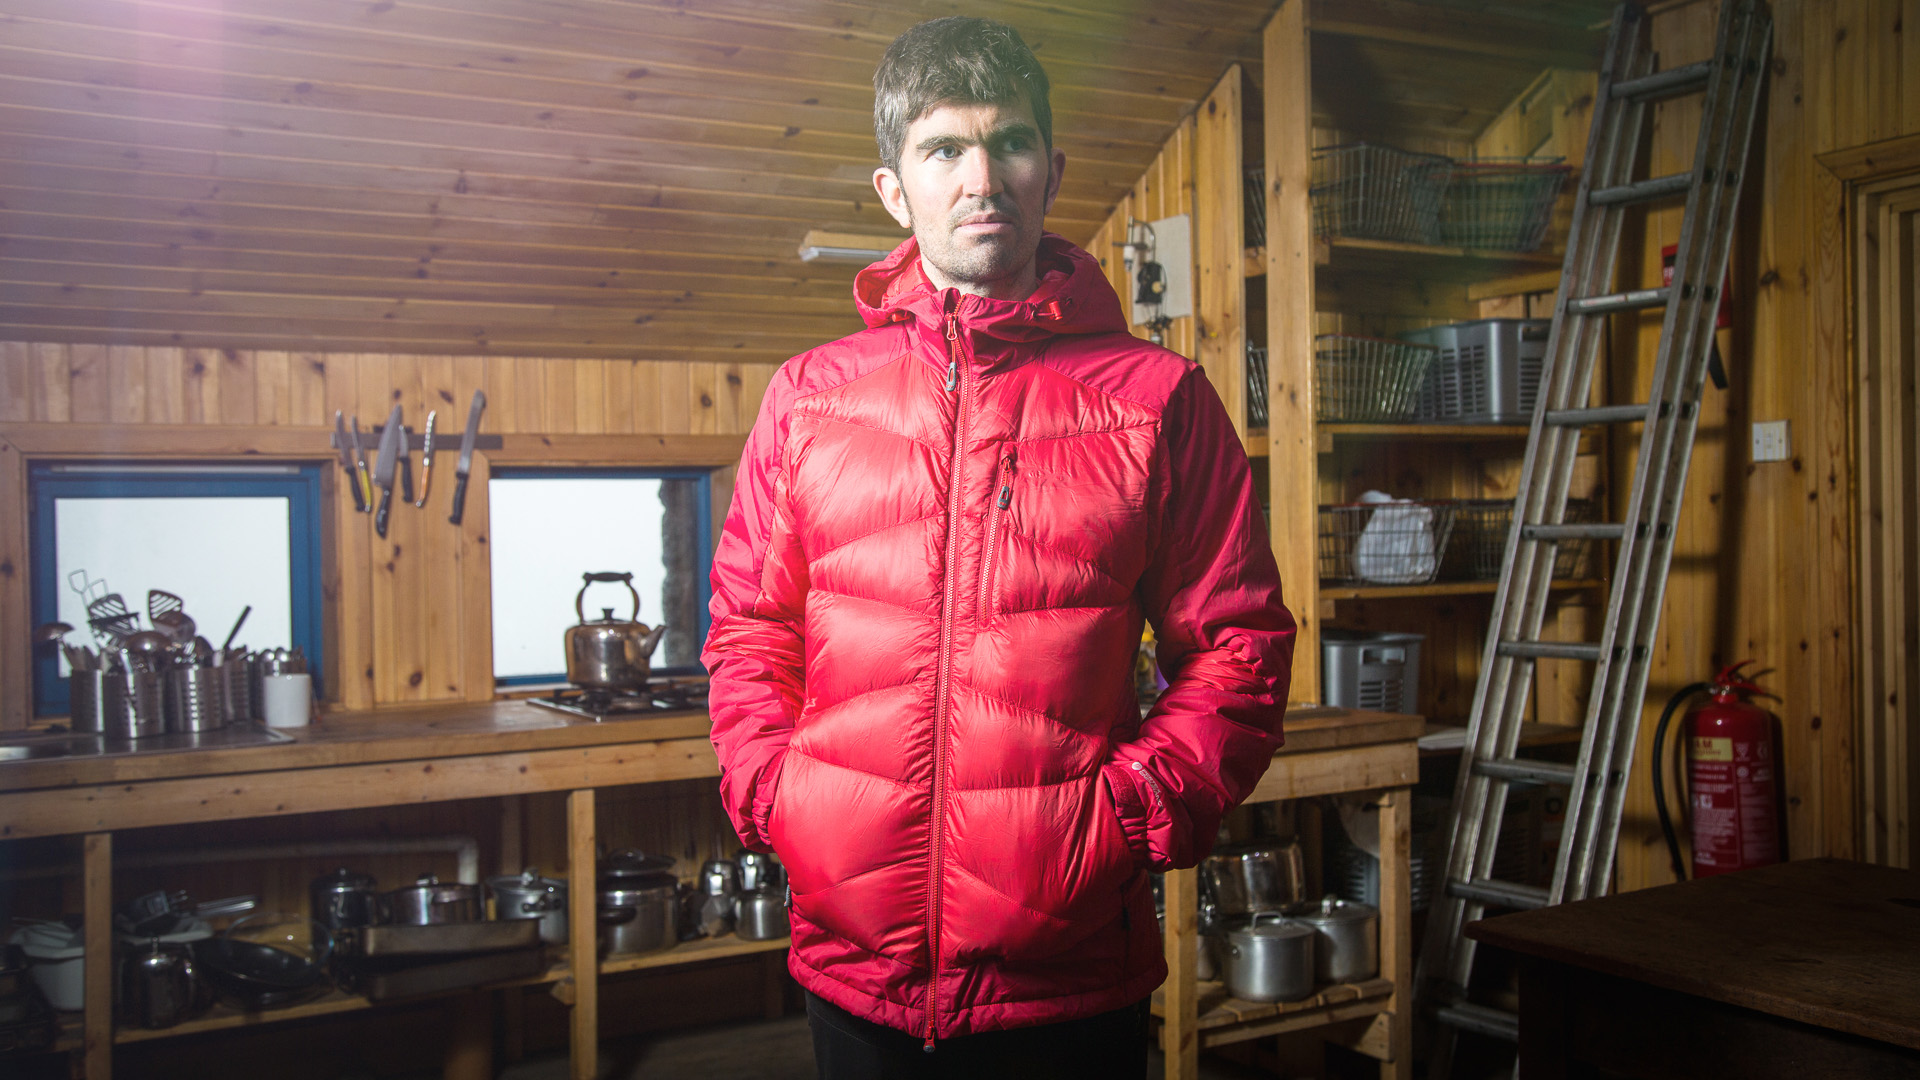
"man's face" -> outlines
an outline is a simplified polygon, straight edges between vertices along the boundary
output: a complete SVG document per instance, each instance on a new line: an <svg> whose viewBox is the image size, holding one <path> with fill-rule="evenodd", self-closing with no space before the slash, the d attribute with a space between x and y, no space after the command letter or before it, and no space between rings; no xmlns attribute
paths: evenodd
<svg viewBox="0 0 1920 1080"><path fill-rule="evenodd" d="M936 106L907 127L899 169L877 168L873 181L888 212L903 226L914 230L925 271L934 286L1003 299L1024 299L1037 285L1034 262L1045 216L1057 194L1065 164L1064 152L1045 147L1027 101L1003 104L946 104Z"/></svg>

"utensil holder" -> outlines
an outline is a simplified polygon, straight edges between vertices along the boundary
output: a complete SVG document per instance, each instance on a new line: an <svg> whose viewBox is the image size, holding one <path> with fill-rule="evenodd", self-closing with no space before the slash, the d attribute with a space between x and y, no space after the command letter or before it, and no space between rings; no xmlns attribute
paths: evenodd
<svg viewBox="0 0 1920 1080"><path fill-rule="evenodd" d="M77 733L97 733L105 730L107 714L107 687L111 677L104 671L75 669L69 675L69 696L70 704L69 729Z"/></svg>
<svg viewBox="0 0 1920 1080"><path fill-rule="evenodd" d="M226 722L221 710L222 674L217 668L192 666L172 669L166 673L169 701L168 730L175 732L205 732L224 727Z"/></svg>
<svg viewBox="0 0 1920 1080"><path fill-rule="evenodd" d="M110 674L105 681L103 733L115 739L136 739L160 735L166 732L165 688L162 675L157 672L124 671Z"/></svg>

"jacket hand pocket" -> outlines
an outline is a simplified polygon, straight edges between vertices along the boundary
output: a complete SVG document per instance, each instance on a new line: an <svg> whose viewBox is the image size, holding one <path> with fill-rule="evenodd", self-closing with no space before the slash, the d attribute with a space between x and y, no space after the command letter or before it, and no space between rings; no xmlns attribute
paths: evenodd
<svg viewBox="0 0 1920 1080"><path fill-rule="evenodd" d="M1102 778L1109 793L1117 822L1135 865L1142 867L1150 866L1152 861L1149 842L1152 808L1147 799L1158 795L1157 784L1138 762L1122 763L1112 762L1102 768ZM1153 789L1143 790L1148 784L1155 785Z"/></svg>
<svg viewBox="0 0 1920 1080"><path fill-rule="evenodd" d="M753 825L761 848L772 850L777 847L773 830L779 783L789 751L783 749L768 764L763 771L754 795L751 813Z"/></svg>

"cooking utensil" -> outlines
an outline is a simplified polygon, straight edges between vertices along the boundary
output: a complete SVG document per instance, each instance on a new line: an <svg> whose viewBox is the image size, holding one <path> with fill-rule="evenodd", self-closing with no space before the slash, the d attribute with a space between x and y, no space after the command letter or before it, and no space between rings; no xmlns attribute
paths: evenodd
<svg viewBox="0 0 1920 1080"><path fill-rule="evenodd" d="M650 658L665 631L665 624L652 629L637 621L641 603L630 572L596 572L583 574L583 587L576 596L577 625L567 629L564 635L568 681L589 689L626 690L645 689L650 673ZM622 583L629 589L633 610L628 620L614 619L612 608L602 608L604 618L590 622L584 617L583 596L594 583Z"/></svg>
<svg viewBox="0 0 1920 1080"><path fill-rule="evenodd" d="M352 443L355 462L356 479L361 493L361 509L366 512L372 512L374 507L373 483L369 472L364 449L361 444L361 436L357 413L352 418Z"/></svg>
<svg viewBox="0 0 1920 1080"><path fill-rule="evenodd" d="M1352 983L1374 978L1378 971L1378 909L1370 905L1345 901L1329 894L1316 907L1297 917L1299 921L1313 928L1317 936L1315 947L1315 973L1320 981L1328 983Z"/></svg>
<svg viewBox="0 0 1920 1080"><path fill-rule="evenodd" d="M480 920L483 915L478 884L442 883L434 874L421 874L414 885L398 888L386 894L386 914L389 922L396 925L420 926Z"/></svg>
<svg viewBox="0 0 1920 1080"><path fill-rule="evenodd" d="M251 605L245 605L222 645L220 649L223 653L232 646L233 641L251 613Z"/></svg>
<svg viewBox="0 0 1920 1080"><path fill-rule="evenodd" d="M141 630L138 616L128 608L120 594L112 593L101 597L89 604L88 609L90 624L102 646L118 648L124 638Z"/></svg>
<svg viewBox="0 0 1920 1080"><path fill-rule="evenodd" d="M601 879L598 890L598 940L602 955L626 955L650 953L670 947L676 943L674 912L675 882L669 876L658 880Z"/></svg>
<svg viewBox="0 0 1920 1080"><path fill-rule="evenodd" d="M461 525L474 444L482 414L486 405L485 393L476 389L471 400L469 414L461 439L461 447L456 464L456 483L449 522L456 525Z"/></svg>
<svg viewBox="0 0 1920 1080"><path fill-rule="evenodd" d="M347 477L347 484L353 496L356 510L364 512L367 508L364 494L360 485L343 413L341 410L336 410L335 423L335 443L342 468Z"/></svg>
<svg viewBox="0 0 1920 1080"><path fill-rule="evenodd" d="M738 867L740 892L746 892L783 890L787 881L784 868L775 854L756 852L742 848L736 854L733 860Z"/></svg>
<svg viewBox="0 0 1920 1080"><path fill-rule="evenodd" d="M424 508L429 496L435 447L435 435L437 411L429 411L424 429L420 491L418 500L414 504L416 508Z"/></svg>
<svg viewBox="0 0 1920 1080"><path fill-rule="evenodd" d="M312 918L333 931L382 923L381 900L374 877L342 867L311 881L309 887L310 913Z"/></svg>
<svg viewBox="0 0 1920 1080"><path fill-rule="evenodd" d="M1250 924L1232 929L1227 933L1226 983L1230 993L1241 1000L1260 1002L1292 1001L1311 996L1314 991L1314 948L1317 936L1311 926L1270 913L1253 916Z"/></svg>
<svg viewBox="0 0 1920 1080"><path fill-rule="evenodd" d="M1254 844L1217 851L1201 862L1201 878L1225 917L1281 910L1304 899L1305 889L1304 859L1297 839L1281 843Z"/></svg>
<svg viewBox="0 0 1920 1080"><path fill-rule="evenodd" d="M737 898L736 933L741 939L754 941L771 940L788 936L791 931L786 892L778 890L759 890L740 894Z"/></svg>
<svg viewBox="0 0 1920 1080"><path fill-rule="evenodd" d="M514 920L533 921L537 923L539 940L548 944L565 944L568 936L568 919L567 908L568 882L541 877L537 869L529 867L518 875L505 875L488 878L486 882L494 898L493 917L497 920Z"/></svg>
<svg viewBox="0 0 1920 1080"><path fill-rule="evenodd" d="M165 613L182 611L185 603L179 596L163 590L150 589L147 596L147 608L150 621Z"/></svg>
<svg viewBox="0 0 1920 1080"><path fill-rule="evenodd" d="M375 528L377 536L384 539L386 535L395 482L395 476L402 437L401 406L395 405L392 409L380 439L373 480L381 491L375 516Z"/></svg>
<svg viewBox="0 0 1920 1080"><path fill-rule="evenodd" d="M103 579L91 579L84 569L76 569L68 575L69 588L78 596L83 606L90 605L107 594L107 586Z"/></svg>
<svg viewBox="0 0 1920 1080"><path fill-rule="evenodd" d="M202 941L196 946L197 954L217 988L239 998L249 1008L258 1009L297 1002L323 990L327 985L326 964L334 946L331 935L320 923L283 916L249 916L230 926L225 934Z"/></svg>
<svg viewBox="0 0 1920 1080"><path fill-rule="evenodd" d="M165 1029L198 1015L211 1005L214 997L212 986L195 960L192 946L183 942L166 942L155 938L131 947L124 956L121 972L121 1020L152 1029Z"/></svg>
<svg viewBox="0 0 1920 1080"><path fill-rule="evenodd" d="M442 923L427 925L377 925L353 927L340 931L336 948L340 959L384 960L389 958L433 956L536 947L540 942L538 921L529 919Z"/></svg>
<svg viewBox="0 0 1920 1080"><path fill-rule="evenodd" d="M35 644L42 644L50 642L60 642L64 644L63 637L74 629L71 625L60 621L52 621L38 625L32 633L32 639Z"/></svg>
<svg viewBox="0 0 1920 1080"><path fill-rule="evenodd" d="M703 899L698 910L697 925L703 937L718 937L734 931L738 895L738 867L729 860L709 860L703 866L700 881L700 889Z"/></svg>

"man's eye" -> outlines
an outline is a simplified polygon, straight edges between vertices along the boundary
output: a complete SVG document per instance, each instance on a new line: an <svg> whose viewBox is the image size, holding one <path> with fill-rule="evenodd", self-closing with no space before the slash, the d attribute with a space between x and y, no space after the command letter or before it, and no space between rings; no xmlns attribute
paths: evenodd
<svg viewBox="0 0 1920 1080"><path fill-rule="evenodd" d="M949 161L958 157L960 152L958 147L951 145L944 145L934 149L933 156L936 160Z"/></svg>
<svg viewBox="0 0 1920 1080"><path fill-rule="evenodd" d="M1025 136L1008 136L1001 141L1002 152L1015 153L1023 152L1030 148L1031 144Z"/></svg>

